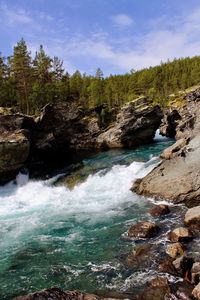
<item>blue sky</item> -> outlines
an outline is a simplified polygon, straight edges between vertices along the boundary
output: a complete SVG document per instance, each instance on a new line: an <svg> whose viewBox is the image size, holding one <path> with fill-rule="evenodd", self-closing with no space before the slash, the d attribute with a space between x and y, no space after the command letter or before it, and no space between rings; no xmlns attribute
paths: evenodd
<svg viewBox="0 0 200 300"><path fill-rule="evenodd" d="M168 59L196 55L200 55L200 0L97 0L0 0L0 50L4 56L11 55L13 46L23 37L26 41L33 55L38 49L40 44L43 44L44 48L49 55L62 57L66 69L71 73L78 69L89 74L94 74L97 67L101 68L105 75L128 72L132 69L139 69L155 65Z"/></svg>

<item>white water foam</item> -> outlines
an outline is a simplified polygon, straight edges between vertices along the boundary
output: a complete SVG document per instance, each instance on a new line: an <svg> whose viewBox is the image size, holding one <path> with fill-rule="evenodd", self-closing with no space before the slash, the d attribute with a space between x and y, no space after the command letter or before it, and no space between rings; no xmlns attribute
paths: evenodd
<svg viewBox="0 0 200 300"><path fill-rule="evenodd" d="M160 132L160 131L161 130L157 129L154 139L154 141L158 142L161 141L165 141L166 139L166 141L170 139L166 137L161 135Z"/></svg>
<svg viewBox="0 0 200 300"><path fill-rule="evenodd" d="M75 218L79 222L85 221L92 222L96 222L100 218L104 220L118 214L123 213L125 207L129 207L134 199L134 194L129 190L134 179L145 176L157 164L157 160L154 158L147 163L135 162L128 166L124 166L118 165L114 166L106 173L102 171L88 177L86 181L78 185L71 191L66 187L62 186L60 187L52 186L53 179L46 181L33 181L19 180L20 184L17 186L11 183L4 187L0 188L0 236L5 236L6 240L18 239L20 235L31 232L35 229L47 226L53 224L59 224L59 222L65 221L69 218Z"/></svg>

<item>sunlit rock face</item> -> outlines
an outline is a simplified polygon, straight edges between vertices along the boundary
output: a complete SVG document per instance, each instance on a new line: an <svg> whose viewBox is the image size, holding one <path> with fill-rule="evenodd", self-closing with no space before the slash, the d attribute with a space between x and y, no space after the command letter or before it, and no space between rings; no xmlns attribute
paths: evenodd
<svg viewBox="0 0 200 300"><path fill-rule="evenodd" d="M137 102L133 101L129 103L123 107L117 116L116 122L112 125L104 132L97 137L97 146L100 148L121 148L125 147L129 148L148 143L152 141L155 135L155 133L161 122L163 115L161 110L159 106L150 107L147 102L145 104L144 99L141 99L142 103Z"/></svg>

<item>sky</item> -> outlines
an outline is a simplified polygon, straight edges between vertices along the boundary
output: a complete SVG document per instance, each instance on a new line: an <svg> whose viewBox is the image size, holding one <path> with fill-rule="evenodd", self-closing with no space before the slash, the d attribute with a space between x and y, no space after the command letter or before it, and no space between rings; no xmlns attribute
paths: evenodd
<svg viewBox="0 0 200 300"><path fill-rule="evenodd" d="M33 57L41 44L50 56L57 56L63 60L66 70L71 74L78 69L82 72L94 75L97 68L100 67L105 75L114 74L122 74L128 72L132 69L137 70L176 58L189 56L200 55L200 0L195 0L0 0L0 52L5 56L11 55L14 46L23 36Z"/></svg>

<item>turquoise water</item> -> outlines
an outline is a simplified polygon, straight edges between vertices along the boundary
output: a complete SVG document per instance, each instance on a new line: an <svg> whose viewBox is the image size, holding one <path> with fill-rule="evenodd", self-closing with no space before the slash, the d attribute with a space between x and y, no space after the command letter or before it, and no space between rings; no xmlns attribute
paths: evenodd
<svg viewBox="0 0 200 300"><path fill-rule="evenodd" d="M133 248L134 243L122 238L132 222L146 218L148 209L153 205L150 200L139 197L131 192L130 188L134 179L141 177L148 173L158 161L154 157L158 156L163 149L170 145L173 141L158 139L155 143L135 150L119 150L104 152L84 160L84 166L79 172L91 174L71 190L64 185L54 186L55 178L45 181L29 181L22 175L18 177L17 185L12 183L0 188L0 299L11 299L15 296L21 295L48 287L56 286L70 290L76 289L91 292L110 289L124 291L128 290L128 285L130 274L121 261L121 257Z"/></svg>

